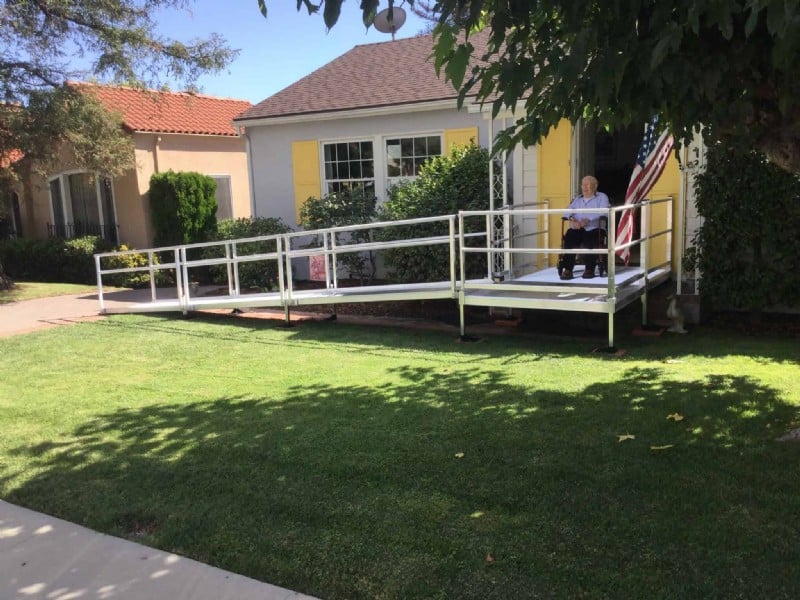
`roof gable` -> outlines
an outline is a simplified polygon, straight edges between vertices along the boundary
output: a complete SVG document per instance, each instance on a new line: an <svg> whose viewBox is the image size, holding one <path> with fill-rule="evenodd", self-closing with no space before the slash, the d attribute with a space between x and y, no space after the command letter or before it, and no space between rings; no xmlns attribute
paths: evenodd
<svg viewBox="0 0 800 600"><path fill-rule="evenodd" d="M443 100L456 100L457 94L451 83L437 77L432 59L433 47L432 34L405 39L357 46L298 81L254 106L237 117L237 121L400 105ZM470 40L475 47L475 55L479 57L484 54L489 31L471 35Z"/></svg>
<svg viewBox="0 0 800 600"><path fill-rule="evenodd" d="M184 92L167 92L144 90L126 87L107 86L91 84L73 84L97 98L108 110L121 113L125 127L135 132L144 132L226 136L237 136L232 121L234 117L252 106L250 102L241 100L217 98L209 96Z"/></svg>

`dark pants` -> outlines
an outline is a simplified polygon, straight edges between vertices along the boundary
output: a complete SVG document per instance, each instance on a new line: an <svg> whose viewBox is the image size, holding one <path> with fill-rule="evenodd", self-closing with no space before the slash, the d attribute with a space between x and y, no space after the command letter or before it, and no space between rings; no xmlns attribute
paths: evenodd
<svg viewBox="0 0 800 600"><path fill-rule="evenodd" d="M589 249L595 249L599 247L600 237L599 238L600 228L589 230L583 228L577 229L569 228L566 232L564 238L564 249L582 248ZM597 261L597 254L583 254L585 269L593 271ZM574 267L576 259L576 255L567 253L563 255L563 265L565 269L572 271Z"/></svg>

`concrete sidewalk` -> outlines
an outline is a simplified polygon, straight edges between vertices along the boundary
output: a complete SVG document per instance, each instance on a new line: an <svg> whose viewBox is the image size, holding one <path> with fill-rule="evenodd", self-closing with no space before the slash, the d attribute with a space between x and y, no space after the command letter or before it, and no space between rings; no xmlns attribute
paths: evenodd
<svg viewBox="0 0 800 600"><path fill-rule="evenodd" d="M0 501L0 600L102 600L314 600L308 596L232 573L179 556L93 531L65 521Z"/></svg>

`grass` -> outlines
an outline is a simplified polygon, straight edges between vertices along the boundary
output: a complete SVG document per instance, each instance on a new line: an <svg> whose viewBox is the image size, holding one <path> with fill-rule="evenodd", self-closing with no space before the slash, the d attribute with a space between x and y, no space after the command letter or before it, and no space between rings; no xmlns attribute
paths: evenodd
<svg viewBox="0 0 800 600"><path fill-rule="evenodd" d="M800 483L797 444L775 442L776 436L800 425L800 369L796 339L748 338L696 328L690 335L621 339L629 354L614 358L587 352L586 340L493 337L476 344L460 344L444 333L309 323L294 328L227 318L180 319L157 316L122 316L0 340L5 372L0 385L0 496L9 501L325 599L348 598L796 598L800 592ZM636 437L619 443L620 434Z"/></svg>
<svg viewBox="0 0 800 600"><path fill-rule="evenodd" d="M97 287L83 284L57 283L27 282L15 282L14 287L10 290L6 290L0 289L0 304L4 304L21 301L63 295L89 293L97 293Z"/></svg>

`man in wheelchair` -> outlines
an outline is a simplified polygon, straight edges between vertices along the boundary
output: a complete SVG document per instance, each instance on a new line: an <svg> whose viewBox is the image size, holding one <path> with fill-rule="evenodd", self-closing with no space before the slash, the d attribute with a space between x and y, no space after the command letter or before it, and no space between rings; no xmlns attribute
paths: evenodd
<svg viewBox="0 0 800 600"><path fill-rule="evenodd" d="M567 211L562 218L569 221L569 227L564 235L562 242L565 250L580 248L594 249L600 246L601 235L600 218L607 216L607 210L610 205L606 194L598 191L598 179L588 174L581 181L581 194L572 200ZM558 270L560 279L569 280L573 278L573 271L576 260L576 254L562 253ZM585 280L594 277L598 254L583 254L585 268L582 276ZM570 210L595 208L603 212L593 213L571 213Z"/></svg>

